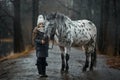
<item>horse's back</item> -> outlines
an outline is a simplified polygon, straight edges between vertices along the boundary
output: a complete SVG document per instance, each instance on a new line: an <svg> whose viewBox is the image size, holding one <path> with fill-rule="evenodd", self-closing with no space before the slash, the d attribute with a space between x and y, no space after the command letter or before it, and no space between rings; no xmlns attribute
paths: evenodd
<svg viewBox="0 0 120 80"><path fill-rule="evenodd" d="M96 35L97 34L97 30L95 24L92 22L88 20L79 20L76 22L80 23L80 27L82 23L83 26L86 30L88 32L91 34L91 37Z"/></svg>
<svg viewBox="0 0 120 80"><path fill-rule="evenodd" d="M75 28L74 33L76 34L73 34L73 45L83 45L87 44L92 38L95 42L96 40L96 35L97 33L96 26L94 25L95 24L88 20L76 20L78 21L73 21L73 24L76 24L74 25L78 27L76 27L72 26ZM76 35L77 35L77 36L76 37Z"/></svg>
<svg viewBox="0 0 120 80"><path fill-rule="evenodd" d="M95 33L97 32L95 24L89 20L83 19L85 20L80 20L72 21L72 22L80 27L86 28L87 30Z"/></svg>

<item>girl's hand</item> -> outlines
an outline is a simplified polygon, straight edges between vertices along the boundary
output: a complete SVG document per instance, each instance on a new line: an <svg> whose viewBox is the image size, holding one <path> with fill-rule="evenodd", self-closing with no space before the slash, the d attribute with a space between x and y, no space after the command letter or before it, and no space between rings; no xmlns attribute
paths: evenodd
<svg viewBox="0 0 120 80"><path fill-rule="evenodd" d="M43 40L41 40L42 44L44 44L46 42Z"/></svg>

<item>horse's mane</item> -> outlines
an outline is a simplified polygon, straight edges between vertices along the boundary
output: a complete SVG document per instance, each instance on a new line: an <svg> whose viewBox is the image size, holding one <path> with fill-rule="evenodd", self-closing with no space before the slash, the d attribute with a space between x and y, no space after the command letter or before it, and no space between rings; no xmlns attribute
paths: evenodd
<svg viewBox="0 0 120 80"><path fill-rule="evenodd" d="M56 13L56 19L63 21L67 20L71 21L71 19L67 16L61 13Z"/></svg>
<svg viewBox="0 0 120 80"><path fill-rule="evenodd" d="M57 28L60 33L67 29L68 29L68 27L69 25L67 24L72 23L72 20L67 16L61 13L51 13L47 16L47 20L51 22L53 22L54 20L55 24L54 22L54 27Z"/></svg>
<svg viewBox="0 0 120 80"><path fill-rule="evenodd" d="M47 17L48 20L55 20L56 19L58 21L63 21L64 22L66 20L71 21L71 19L67 16L61 13L57 12L58 13L50 13Z"/></svg>
<svg viewBox="0 0 120 80"><path fill-rule="evenodd" d="M61 13L56 13L56 18L55 16L56 23L60 30L63 31L61 30L66 30L67 25L68 27L68 22L71 23L71 19L67 16Z"/></svg>
<svg viewBox="0 0 120 80"><path fill-rule="evenodd" d="M72 20L67 16L61 13L52 13L50 16L51 20L55 20L56 22L56 24L59 28L64 29L65 29L65 28L68 24L69 23L67 22L72 23Z"/></svg>

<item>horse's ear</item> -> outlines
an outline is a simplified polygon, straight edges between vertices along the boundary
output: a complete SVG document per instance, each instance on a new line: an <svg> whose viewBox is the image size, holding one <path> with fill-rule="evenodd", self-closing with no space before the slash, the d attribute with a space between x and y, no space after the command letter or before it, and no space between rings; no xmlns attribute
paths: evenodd
<svg viewBox="0 0 120 80"><path fill-rule="evenodd" d="M47 14L46 15L46 19L49 20L50 20L51 16L50 15L52 14L49 13Z"/></svg>
<svg viewBox="0 0 120 80"><path fill-rule="evenodd" d="M55 19L57 16L57 12L55 12L54 17Z"/></svg>
<svg viewBox="0 0 120 80"><path fill-rule="evenodd" d="M57 17L57 12L52 12L51 14L51 18L54 19Z"/></svg>

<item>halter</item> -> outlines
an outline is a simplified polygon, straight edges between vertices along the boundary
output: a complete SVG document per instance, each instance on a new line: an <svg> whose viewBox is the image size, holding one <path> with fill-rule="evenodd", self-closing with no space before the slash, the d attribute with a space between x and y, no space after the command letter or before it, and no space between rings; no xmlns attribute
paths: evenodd
<svg viewBox="0 0 120 80"><path fill-rule="evenodd" d="M49 48L49 49L53 49L54 41L54 39L52 42L52 46L50 47Z"/></svg>

